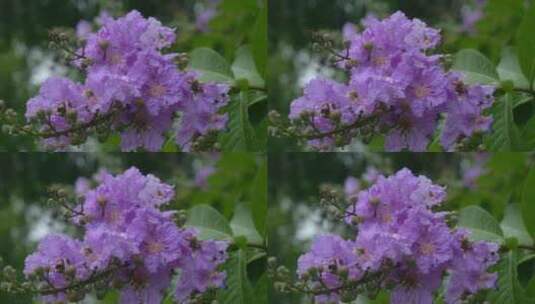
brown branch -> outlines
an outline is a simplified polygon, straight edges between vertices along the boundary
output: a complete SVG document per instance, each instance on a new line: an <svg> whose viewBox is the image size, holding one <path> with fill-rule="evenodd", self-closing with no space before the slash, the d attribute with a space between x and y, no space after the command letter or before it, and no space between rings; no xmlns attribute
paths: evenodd
<svg viewBox="0 0 535 304"><path fill-rule="evenodd" d="M341 133L344 133L353 129L356 129L362 127L367 124L375 120L375 116L371 116L362 120L358 120L355 122L349 125L343 126L331 131L322 133L312 134L297 134L296 137L306 139L308 140L319 139L327 137Z"/></svg>
<svg viewBox="0 0 535 304"><path fill-rule="evenodd" d="M36 292L42 295L51 295L60 293L75 289L91 284L95 283L103 279L112 274L116 271L126 266L127 265L119 265L119 266L111 268L101 273L93 272L89 278L64 287L58 288L48 288L37 290Z"/></svg>

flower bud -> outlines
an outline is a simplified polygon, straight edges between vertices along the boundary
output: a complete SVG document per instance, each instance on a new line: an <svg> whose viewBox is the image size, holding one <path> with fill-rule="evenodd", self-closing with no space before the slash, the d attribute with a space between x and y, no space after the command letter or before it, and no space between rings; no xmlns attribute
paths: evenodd
<svg viewBox="0 0 535 304"><path fill-rule="evenodd" d="M277 266L277 258L275 257L269 257L267 260L268 266L271 268L273 268Z"/></svg>

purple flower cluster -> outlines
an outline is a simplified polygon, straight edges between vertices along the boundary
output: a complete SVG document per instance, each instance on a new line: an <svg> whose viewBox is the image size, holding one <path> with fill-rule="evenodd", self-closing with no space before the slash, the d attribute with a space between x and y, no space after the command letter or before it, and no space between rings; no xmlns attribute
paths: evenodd
<svg viewBox="0 0 535 304"><path fill-rule="evenodd" d="M298 273L301 279L305 279L311 288L320 288L321 294L316 297L317 303L330 303L339 301L345 286L354 286L372 280L378 281L378 287L392 290L391 304L407 303L432 304L434 292L439 288L446 274L450 274L445 297L446 303L458 303L467 295L477 293L480 289L494 288L497 274L488 272L488 268L498 261L498 244L486 242L472 242L468 240L469 233L461 229L453 229L448 226L445 219L447 212L434 212L432 208L441 204L447 195L444 188L434 184L425 176L414 176L410 170L404 169L389 177L379 176L376 182L369 188L360 192L356 200L350 198L352 202L345 215L345 221L359 230L355 240L345 240L335 235L327 235L316 238L310 251L299 258L298 265Z"/></svg>
<svg viewBox="0 0 535 304"><path fill-rule="evenodd" d="M485 0L475 0L472 5L468 4L464 5L461 10L462 24L462 31L463 31L469 34L476 34L476 23L484 17L484 11L483 11L487 1Z"/></svg>
<svg viewBox="0 0 535 304"><path fill-rule="evenodd" d="M458 140L488 130L492 119L483 115L483 110L492 106L494 87L488 86L470 86L464 83L460 74L445 71L441 61L442 55L428 55L430 51L437 47L441 38L439 31L429 27L418 19L409 20L402 12L398 12L382 21L372 17L367 18L363 25L367 28L359 34L351 28L344 30L349 47L347 51L339 54L342 61L338 64L349 72L349 82L341 83L327 79L319 78L312 81L305 87L303 96L292 102L289 116L292 121L305 121L303 132L309 134L325 134L309 141L313 148L324 150L330 149L339 142L337 136L353 137L365 134L353 132L335 132L349 126L361 132L386 134L385 148L389 151L397 151L407 149L413 151L425 151L438 126L440 118L444 116L446 120L442 135L441 142L445 149L451 150Z"/></svg>
<svg viewBox="0 0 535 304"><path fill-rule="evenodd" d="M207 0L206 3L206 7L204 7L202 11L199 11L196 15L195 26L198 31L203 32L210 32L210 22L217 16L218 12L218 6L221 0Z"/></svg>
<svg viewBox="0 0 535 304"><path fill-rule="evenodd" d="M224 241L202 241L196 238L198 233L195 229L178 227L173 218L174 212L163 212L158 209L171 201L174 196L174 188L152 175L142 175L137 168L132 168L120 175L113 176L105 172L98 174L100 185L92 189L88 186L88 182L83 180L77 183L78 196L82 196L82 202L75 210L74 222L86 228L83 240L79 241L63 235L51 235L42 240L36 252L27 257L24 273L28 276L38 275L50 292L46 293L42 300L46 303L54 303L68 299L70 295L66 288L75 282L88 281L108 273L107 286L121 289L121 303L160 303L165 292L171 283L174 273L179 273L175 294L175 298L181 303L189 303L191 297L224 285L225 273L219 271L220 265L226 261L228 243Z"/></svg>
<svg viewBox="0 0 535 304"><path fill-rule="evenodd" d="M226 128L227 116L219 113L221 108L229 102L228 85L211 83L204 84L198 81L196 73L181 71L174 62L178 54L163 54L162 49L169 47L176 41L174 30L164 26L154 18L145 19L139 12L133 11L117 20L110 17L100 18L101 28L95 33L88 33L87 24L80 25L79 33L85 42L85 46L77 52L80 58L75 61L76 65L85 69L87 76L83 84L75 83L68 79L55 77L48 80L42 85L39 95L28 102L26 116L30 120L40 119L42 130L58 134L46 138L45 144L52 148L61 149L75 142L68 131L78 126L88 126L97 119L110 115L111 125L104 127L121 133L121 147L123 151L130 151L142 148L149 151L157 151L161 149L167 132L172 131L175 117L179 115L179 125L175 140L183 150L188 151L196 138Z"/></svg>

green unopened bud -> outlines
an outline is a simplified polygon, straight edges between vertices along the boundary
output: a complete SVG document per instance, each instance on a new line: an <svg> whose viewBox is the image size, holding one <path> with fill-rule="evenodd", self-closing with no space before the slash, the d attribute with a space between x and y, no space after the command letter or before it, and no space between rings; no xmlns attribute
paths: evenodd
<svg viewBox="0 0 535 304"><path fill-rule="evenodd" d="M285 277L289 275L290 273L288 269L284 266L279 266L276 271L277 271L277 272L280 276Z"/></svg>
<svg viewBox="0 0 535 304"><path fill-rule="evenodd" d="M275 290L277 290L279 292L283 293L287 292L287 283L283 282L275 282L274 285Z"/></svg>
<svg viewBox="0 0 535 304"><path fill-rule="evenodd" d="M267 260L268 265L271 269L272 268L276 267L278 262L277 263L277 258L275 257L269 257Z"/></svg>
<svg viewBox="0 0 535 304"><path fill-rule="evenodd" d="M57 190L57 193L58 197L63 198L67 196L67 191L64 189L61 188Z"/></svg>
<svg viewBox="0 0 535 304"><path fill-rule="evenodd" d="M338 208L334 206L333 207L332 205L327 208L328 213L335 217L339 216L340 214L340 212Z"/></svg>
<svg viewBox="0 0 535 304"><path fill-rule="evenodd" d="M21 284L21 288L27 291L28 291L32 288L32 284L29 282L24 282Z"/></svg>
<svg viewBox="0 0 535 304"><path fill-rule="evenodd" d="M0 290L5 291L7 293L9 293L11 291L13 284L9 282L0 282Z"/></svg>
<svg viewBox="0 0 535 304"><path fill-rule="evenodd" d="M1 100L0 101L0 112L4 111L6 107L6 105L5 101Z"/></svg>
<svg viewBox="0 0 535 304"><path fill-rule="evenodd" d="M3 272L3 276L7 279L15 279L16 277L16 271L12 266L8 265L4 267Z"/></svg>
<svg viewBox="0 0 535 304"><path fill-rule="evenodd" d="M2 125L2 133L9 134L11 134L13 131L13 127L10 125Z"/></svg>

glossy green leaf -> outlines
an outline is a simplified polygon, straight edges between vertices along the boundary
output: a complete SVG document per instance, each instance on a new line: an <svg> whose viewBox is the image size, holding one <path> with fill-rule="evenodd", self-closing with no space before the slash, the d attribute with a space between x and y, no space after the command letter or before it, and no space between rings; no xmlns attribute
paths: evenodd
<svg viewBox="0 0 535 304"><path fill-rule="evenodd" d="M458 225L471 231L470 238L475 241L484 240L502 243L504 240L503 233L499 224L495 218L485 210L478 206L470 206L460 210Z"/></svg>
<svg viewBox="0 0 535 304"><path fill-rule="evenodd" d="M220 140L223 151L261 151L262 149L261 144L257 142L255 131L249 120L248 106L250 101L248 92L243 92L242 90L237 98L233 99L229 107L229 120L228 127L229 129L226 133L222 134Z"/></svg>
<svg viewBox="0 0 535 304"><path fill-rule="evenodd" d="M204 82L218 82L233 83L234 79L231 69L227 61L219 54L213 50L208 48L199 48L192 51L190 55L190 68L200 73L200 80Z"/></svg>
<svg viewBox="0 0 535 304"><path fill-rule="evenodd" d="M255 61L252 54L249 46L243 46L237 50L236 54L236 58L231 68L234 74L234 78L238 81L241 79L246 79L250 86L263 88L265 85L264 79L262 78L257 69Z"/></svg>
<svg viewBox="0 0 535 304"><path fill-rule="evenodd" d="M490 303L497 304L529 304L534 302L529 300L518 279L517 267L518 261L518 253L515 251L509 251L501 256L501 259L497 266L498 279L497 284L498 288L489 295Z"/></svg>
<svg viewBox="0 0 535 304"><path fill-rule="evenodd" d="M235 208L233 217L230 223L231 228L234 236L242 236L246 237L247 241L252 244L261 245L263 244L263 239L256 229L255 225L253 220L251 211L243 204L238 204Z"/></svg>
<svg viewBox="0 0 535 304"><path fill-rule="evenodd" d="M458 52L455 56L453 67L453 69L461 72L465 77L465 81L470 84L498 84L499 80L499 77L493 64L490 60L478 51L471 49L465 49Z"/></svg>
<svg viewBox="0 0 535 304"><path fill-rule="evenodd" d="M189 210L186 226L197 228L200 231L199 238L203 240L209 239L228 240L232 240L232 230L226 218L215 209L207 205L198 205Z"/></svg>
<svg viewBox="0 0 535 304"><path fill-rule="evenodd" d="M521 24L518 30L516 39L517 45L517 51L520 67L532 88L535 80L535 37L534 33L535 25L535 4L532 4L530 8L526 10Z"/></svg>
<svg viewBox="0 0 535 304"><path fill-rule="evenodd" d="M520 210L520 206L517 204L508 204L505 210L505 215L500 225L502 229L505 238L514 237L518 240L520 244L527 245L533 245L533 239L527 231L526 227L522 218Z"/></svg>
<svg viewBox="0 0 535 304"><path fill-rule="evenodd" d="M529 88L529 84L528 81L524 75L518 61L517 54L515 50L509 47L507 47L502 50L502 55L501 60L497 68L498 75L501 81L505 81L507 80L512 81L515 87L525 89Z"/></svg>
<svg viewBox="0 0 535 304"><path fill-rule="evenodd" d="M522 217L527 228L528 233L535 239L535 167L532 167L529 172L528 176L524 183L522 194L521 211Z"/></svg>
<svg viewBox="0 0 535 304"><path fill-rule="evenodd" d="M266 227L266 219L268 210L267 189L267 181L268 177L267 170L267 161L263 161L258 170L255 179L253 187L251 189L251 193L250 197L253 197L254 199L251 204L252 211L255 224L257 229L261 235L265 235Z"/></svg>
<svg viewBox="0 0 535 304"><path fill-rule="evenodd" d="M535 298L535 274L528 283L526 290L527 295L532 298Z"/></svg>
<svg viewBox="0 0 535 304"><path fill-rule="evenodd" d="M266 68L268 47L268 43L267 39L268 35L268 7L267 0L264 0L261 5L262 5L258 12L255 26L253 30L250 35L251 35L250 39L252 43L251 46L252 52L255 60L256 66L261 76L265 79L266 73Z"/></svg>
<svg viewBox="0 0 535 304"><path fill-rule="evenodd" d="M269 289L270 281L267 275L268 274L263 274L260 278L256 283L254 289L255 298L256 302L254 303L263 304L267 304L268 302L268 293Z"/></svg>
<svg viewBox="0 0 535 304"><path fill-rule="evenodd" d="M222 304L246 304L255 303L253 291L252 287L247 275L247 261L246 252L241 249L231 253L224 267L227 275L226 280L226 287L220 294L219 299Z"/></svg>
<svg viewBox="0 0 535 304"><path fill-rule="evenodd" d="M498 99L493 109L493 116L494 120L493 127L493 131L487 137L488 146L490 151L518 151L524 149L520 139L520 133L514 122L513 111L513 98L510 94L506 94L499 99Z"/></svg>

